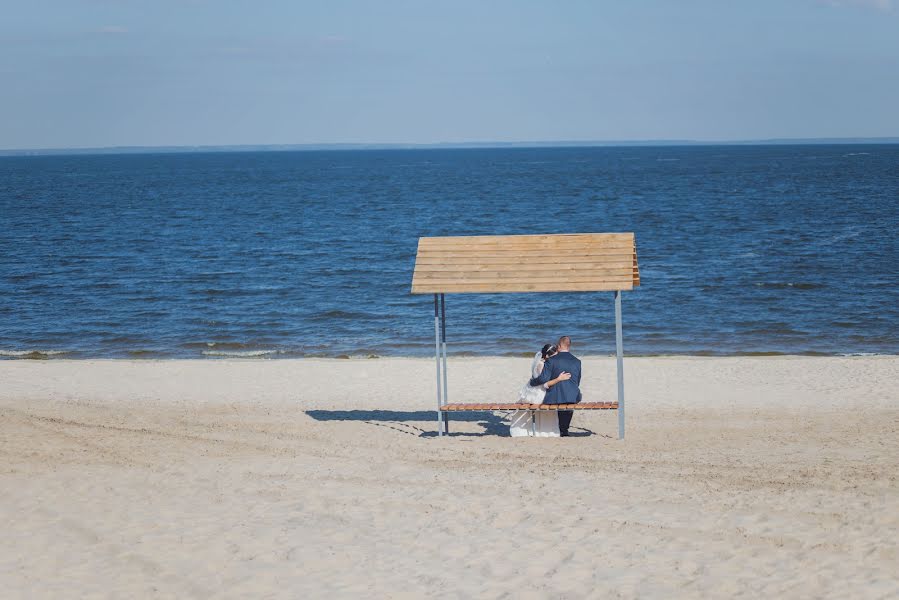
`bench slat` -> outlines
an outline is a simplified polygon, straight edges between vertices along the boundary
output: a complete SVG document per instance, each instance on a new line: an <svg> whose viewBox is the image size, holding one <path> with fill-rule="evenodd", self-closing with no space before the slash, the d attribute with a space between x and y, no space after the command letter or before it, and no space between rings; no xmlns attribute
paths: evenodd
<svg viewBox="0 0 899 600"><path fill-rule="evenodd" d="M440 407L440 410L445 412L456 411L491 411L514 410L612 410L618 409L618 402L583 402L578 404L551 405L545 404L535 405L515 403L471 404L449 404Z"/></svg>

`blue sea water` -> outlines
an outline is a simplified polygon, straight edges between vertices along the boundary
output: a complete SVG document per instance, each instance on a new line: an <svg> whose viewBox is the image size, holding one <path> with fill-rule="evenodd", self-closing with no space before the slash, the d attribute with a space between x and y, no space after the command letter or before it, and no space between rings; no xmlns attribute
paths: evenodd
<svg viewBox="0 0 899 600"><path fill-rule="evenodd" d="M432 297L409 295L418 236L447 235L635 231L643 285L623 295L625 346L627 354L899 353L899 145L745 146L415 150L103 155L0 157L0 357L143 357L427 355L433 347ZM450 352L482 354L525 354L565 333L573 337L577 354L614 352L612 293L571 294L452 295L447 297Z"/></svg>

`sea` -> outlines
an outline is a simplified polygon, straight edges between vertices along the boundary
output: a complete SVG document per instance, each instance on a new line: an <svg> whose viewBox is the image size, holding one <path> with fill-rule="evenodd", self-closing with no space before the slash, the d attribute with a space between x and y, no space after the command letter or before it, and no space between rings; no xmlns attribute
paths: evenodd
<svg viewBox="0 0 899 600"><path fill-rule="evenodd" d="M422 149L19 156L0 157L0 359L113 358L244 358L429 356L434 350L433 298L409 293L419 236L635 231L642 285L623 294L624 350L630 355L898 354L899 346L899 145L734 145L726 146ZM615 349L613 293L447 295L447 346L453 355L529 355L563 334L571 336L575 354L612 354Z"/></svg>

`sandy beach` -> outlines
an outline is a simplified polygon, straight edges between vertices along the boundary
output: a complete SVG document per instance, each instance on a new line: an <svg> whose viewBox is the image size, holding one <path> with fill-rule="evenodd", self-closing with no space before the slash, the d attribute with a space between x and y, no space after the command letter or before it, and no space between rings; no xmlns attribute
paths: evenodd
<svg viewBox="0 0 899 600"><path fill-rule="evenodd" d="M451 438L436 438L433 362L428 359L184 361L0 361L0 448L2 452L0 583L4 598L294 598L325 597L570 598L651 597L896 598L899 592L899 357L627 358L627 440L617 441L615 412L576 413L570 439L509 439L502 414L475 413L453 421ZM529 368L529 358L450 359L450 397L455 401L512 401ZM584 359L584 393L589 401L614 400L614 359L599 357Z"/></svg>

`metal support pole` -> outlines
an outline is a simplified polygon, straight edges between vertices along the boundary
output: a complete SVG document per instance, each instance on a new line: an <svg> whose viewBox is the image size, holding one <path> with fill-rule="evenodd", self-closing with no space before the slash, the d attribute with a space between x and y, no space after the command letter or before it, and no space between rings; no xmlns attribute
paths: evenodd
<svg viewBox="0 0 899 600"><path fill-rule="evenodd" d="M442 401L441 362L440 358L441 348L441 338L440 321L438 301L438 295L434 294L434 301L435 346L436 372L437 394L437 408L438 430L438 436L444 435L445 426L443 422Z"/></svg>
<svg viewBox="0 0 899 600"><path fill-rule="evenodd" d="M443 403L448 405L448 382L447 355L446 319L445 298L445 294L440 293L440 300L441 324L442 353L443 369L442 371L443 381ZM448 435L448 414L444 414L444 432Z"/></svg>
<svg viewBox="0 0 899 600"><path fill-rule="evenodd" d="M615 290L615 297L616 344L617 368L618 408L618 417L619 439L624 439L625 417L624 382L623 363L623 344L622 321L621 294L621 290Z"/></svg>

